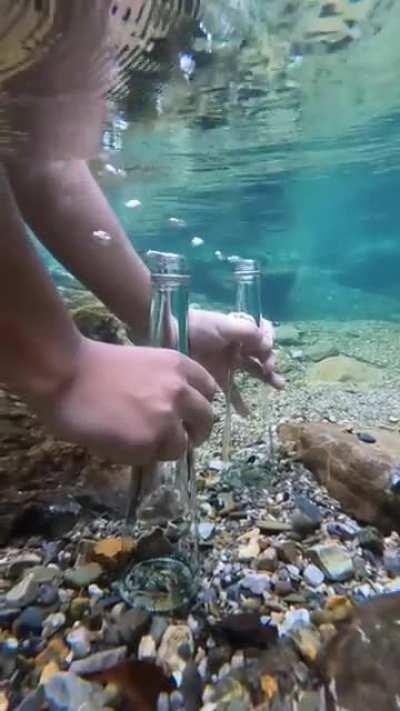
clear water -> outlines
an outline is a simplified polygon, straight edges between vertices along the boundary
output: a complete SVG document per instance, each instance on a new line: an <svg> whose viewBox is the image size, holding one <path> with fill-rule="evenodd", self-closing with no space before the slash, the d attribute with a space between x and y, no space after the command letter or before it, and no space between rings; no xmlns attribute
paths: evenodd
<svg viewBox="0 0 400 711"><path fill-rule="evenodd" d="M224 43L220 40L189 83L175 71L168 82L148 88L146 101L134 94L118 107L126 124L123 131L116 129L113 139L118 148L105 159L126 171L125 177L108 174L98 178L137 249L170 249L187 254L192 268L194 300L227 305L232 304L231 265L218 254L260 258L263 268L263 309L274 319L400 318L398 276L400 264L397 187L399 178L400 119L400 90L396 74L400 51L396 35L400 17L400 3L378 3L369 20L358 23L355 38L347 47L327 52L319 42L310 43L309 54L295 55L296 22L279 32L271 19L250 28L246 47L239 51L237 32ZM281 64L275 73L270 69L261 43L272 33L271 45L285 43ZM142 204L132 210L124 204L135 199ZM193 237L200 237L205 243L193 247ZM283 3L274 2L272 6L282 11ZM362 7L362 1L348 5Z"/></svg>
<svg viewBox="0 0 400 711"><path fill-rule="evenodd" d="M274 319L399 319L399 264L397 192L400 146L400 86L398 82L400 3L396 0L377 2L370 0L307 3L272 0L266 5L260 0L222 0L215 2L203 1L200 28L190 50L197 66L189 82L176 55L165 78L136 71L127 96L116 103L113 122L104 139L104 152L92 167L136 249L170 249L186 254L192 267L194 300L228 307L232 305L231 265L224 258L235 255L260 259L263 270L263 310Z"/></svg>

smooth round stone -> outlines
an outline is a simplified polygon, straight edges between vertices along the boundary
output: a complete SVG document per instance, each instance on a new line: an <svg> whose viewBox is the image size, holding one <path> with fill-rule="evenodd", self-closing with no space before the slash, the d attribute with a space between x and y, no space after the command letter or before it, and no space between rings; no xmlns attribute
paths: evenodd
<svg viewBox="0 0 400 711"><path fill-rule="evenodd" d="M18 616L21 612L19 608L11 608L7 607L5 608L0 608L0 627L6 627L10 625Z"/></svg>
<svg viewBox="0 0 400 711"><path fill-rule="evenodd" d="M317 566L313 565L308 565L305 569L303 573L303 577L305 582L312 587L319 587L324 581L325 577L321 570Z"/></svg>
<svg viewBox="0 0 400 711"><path fill-rule="evenodd" d="M49 606L53 605L59 601L59 596L58 589L54 585L50 584L42 584L39 588L39 594L37 600L38 604L45 606Z"/></svg>
<svg viewBox="0 0 400 711"><path fill-rule="evenodd" d="M361 442L369 444L373 444L376 443L376 438L370 434L366 432L359 432L361 433L357 433L357 437Z"/></svg>
<svg viewBox="0 0 400 711"><path fill-rule="evenodd" d="M23 611L15 623L15 628L19 635L27 635L32 633L41 634L45 617L45 612L41 609L37 607L26 607Z"/></svg>

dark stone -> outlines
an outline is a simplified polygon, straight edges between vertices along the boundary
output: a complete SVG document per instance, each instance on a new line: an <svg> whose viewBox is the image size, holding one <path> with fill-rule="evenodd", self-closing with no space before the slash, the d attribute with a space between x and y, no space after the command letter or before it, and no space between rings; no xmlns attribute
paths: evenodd
<svg viewBox="0 0 400 711"><path fill-rule="evenodd" d="M39 595L37 601L39 605L48 606L55 605L59 600L59 596L58 589L54 585L50 584L42 584L39 588Z"/></svg>
<svg viewBox="0 0 400 711"><path fill-rule="evenodd" d="M199 711L202 706L203 682L195 663L189 661L186 665L184 670L180 689L182 694L184 703L183 708L187 711Z"/></svg>
<svg viewBox="0 0 400 711"><path fill-rule="evenodd" d="M304 513L300 511L296 511L293 515L291 521L291 525L294 532L298 534L302 539L314 533L320 526L320 522L317 522Z"/></svg>
<svg viewBox="0 0 400 711"><path fill-rule="evenodd" d="M21 648L24 655L29 658L35 657L43 651L46 645L46 641L40 637L31 637L22 641Z"/></svg>
<svg viewBox="0 0 400 711"><path fill-rule="evenodd" d="M377 529L373 527L366 527L359 532L358 537L360 547L365 550L369 550L375 555L380 557L383 555L384 547L384 541L383 537Z"/></svg>
<svg viewBox="0 0 400 711"><path fill-rule="evenodd" d="M21 614L15 622L14 627L15 632L20 636L26 636L30 634L41 634L44 620L48 613L37 607L27 607Z"/></svg>
<svg viewBox="0 0 400 711"><path fill-rule="evenodd" d="M5 608L0 608L0 627L7 627L17 618L20 613L20 609L3 607Z"/></svg>
<svg viewBox="0 0 400 711"><path fill-rule="evenodd" d="M384 555L384 564L386 572L391 576L396 576L400 575L400 550L387 550Z"/></svg>
<svg viewBox="0 0 400 711"><path fill-rule="evenodd" d="M318 506L313 503L307 498L304 496L297 496L295 499L295 504L298 510L312 520L316 528L320 526L322 522L322 515L320 510Z"/></svg>
<svg viewBox="0 0 400 711"><path fill-rule="evenodd" d="M142 636L146 634L149 628L151 618L149 613L147 610L140 608L133 608L122 614L118 622L118 629L122 642L126 644L131 649L137 646Z"/></svg>
<svg viewBox="0 0 400 711"><path fill-rule="evenodd" d="M279 545L277 551L279 559L285 563L290 564L296 565L299 559L300 555L300 549L298 545L293 541L286 541Z"/></svg>
<svg viewBox="0 0 400 711"><path fill-rule="evenodd" d="M17 521L13 530L13 535L17 537L27 537L33 534L42 536L47 539L56 539L61 538L72 529L79 519L81 508L77 502L71 500L63 504L53 503L49 505L38 503L33 503L25 509Z"/></svg>
<svg viewBox="0 0 400 711"><path fill-rule="evenodd" d="M237 647L249 646L249 645L260 648L266 648L277 641L278 637L278 629L272 624L263 625L259 614L253 613L238 613L240 614L229 615L214 626L213 633L216 638L221 637L226 640L231 644Z"/></svg>
<svg viewBox="0 0 400 711"><path fill-rule="evenodd" d="M168 621L164 617L158 616L154 616L152 620L150 629L149 633L158 647L166 630L168 626Z"/></svg>
<svg viewBox="0 0 400 711"><path fill-rule="evenodd" d="M360 433L357 433L357 436L360 441L368 444L372 444L376 443L376 438L372 435L368 433L364 432Z"/></svg>
<svg viewBox="0 0 400 711"><path fill-rule="evenodd" d="M293 592L293 585L291 581L289 580L278 580L275 584L274 589L276 594L280 596L281 597L285 597Z"/></svg>
<svg viewBox="0 0 400 711"><path fill-rule="evenodd" d="M358 527L351 526L343 524L339 522L335 522L328 524L327 529L329 535L333 537L337 538L343 541L348 541L354 539L358 532Z"/></svg>
<svg viewBox="0 0 400 711"><path fill-rule="evenodd" d="M396 623L400 615L400 593L393 593L377 596L358 607L350 624L343 627L339 633L325 649L320 662L320 669L326 685L328 700L328 709L345 708L354 711L373 711L395 709L395 698L400 698L400 676L398 672L398 663L400 652L400 626Z"/></svg>
<svg viewBox="0 0 400 711"><path fill-rule="evenodd" d="M167 556L173 553L173 547L166 537L161 529L158 528L150 533L141 537L138 541L136 554L136 558L139 562L147 559Z"/></svg>
<svg viewBox="0 0 400 711"><path fill-rule="evenodd" d="M18 706L15 711L41 711L45 702L45 696L43 686L38 686L35 690L29 693L21 702Z"/></svg>
<svg viewBox="0 0 400 711"><path fill-rule="evenodd" d="M217 675L220 669L225 663L229 663L232 655L232 651L231 647L225 644L220 644L217 646L212 648L208 651L207 662L207 670L210 675Z"/></svg>

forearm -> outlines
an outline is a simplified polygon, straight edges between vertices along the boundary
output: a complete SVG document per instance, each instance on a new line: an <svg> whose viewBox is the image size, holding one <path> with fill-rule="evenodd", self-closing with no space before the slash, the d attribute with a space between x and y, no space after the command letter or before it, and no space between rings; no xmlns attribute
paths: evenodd
<svg viewBox="0 0 400 711"><path fill-rule="evenodd" d="M130 243L111 207L84 161L71 161L67 162L29 166L19 164L11 168L10 175L17 201L25 220L40 240L66 268L92 291L125 323L129 325L140 340L145 339L148 331L151 286L148 272ZM99 232L107 237L95 236Z"/></svg>
<svg viewBox="0 0 400 711"><path fill-rule="evenodd" d="M5 177L1 175L0 165L0 373L0 380L22 396L33 397L50 396L73 376L75 359L80 343L80 337L41 262L27 234Z"/></svg>

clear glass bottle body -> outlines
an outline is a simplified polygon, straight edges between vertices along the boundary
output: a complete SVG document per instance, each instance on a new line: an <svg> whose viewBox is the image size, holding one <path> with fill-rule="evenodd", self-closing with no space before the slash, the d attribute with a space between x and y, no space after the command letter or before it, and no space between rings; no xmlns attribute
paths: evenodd
<svg viewBox="0 0 400 711"><path fill-rule="evenodd" d="M236 264L234 276L236 283L236 311L238 316L243 315L243 316L250 315L255 321L258 327L261 325L261 295L260 268L257 261L252 259L241 259Z"/></svg>
<svg viewBox="0 0 400 711"><path fill-rule="evenodd" d="M129 504L128 525L134 535L148 541L149 554L146 558L146 544L140 548L145 559L133 565L126 575L121 588L122 595L129 603L142 606L156 612L171 612L187 606L196 591L198 556L196 513L196 494L192 451L188 451L179 462L160 462L153 465L133 469ZM178 348L183 353L188 354L188 322L189 278L183 257L168 253L148 252L147 261L152 273L153 290L150 325L150 345L157 347Z"/></svg>
<svg viewBox="0 0 400 711"><path fill-rule="evenodd" d="M236 284L235 306L236 310L234 315L240 318L252 317L259 328L261 324L262 315L261 310L261 293L260 270L258 262L252 259L241 259L235 264L234 277ZM232 422L231 424L232 415L231 390L233 382L233 373L230 373L229 380L230 381L229 390L226 399L226 409L222 449L222 458L225 464L229 464L231 456Z"/></svg>

